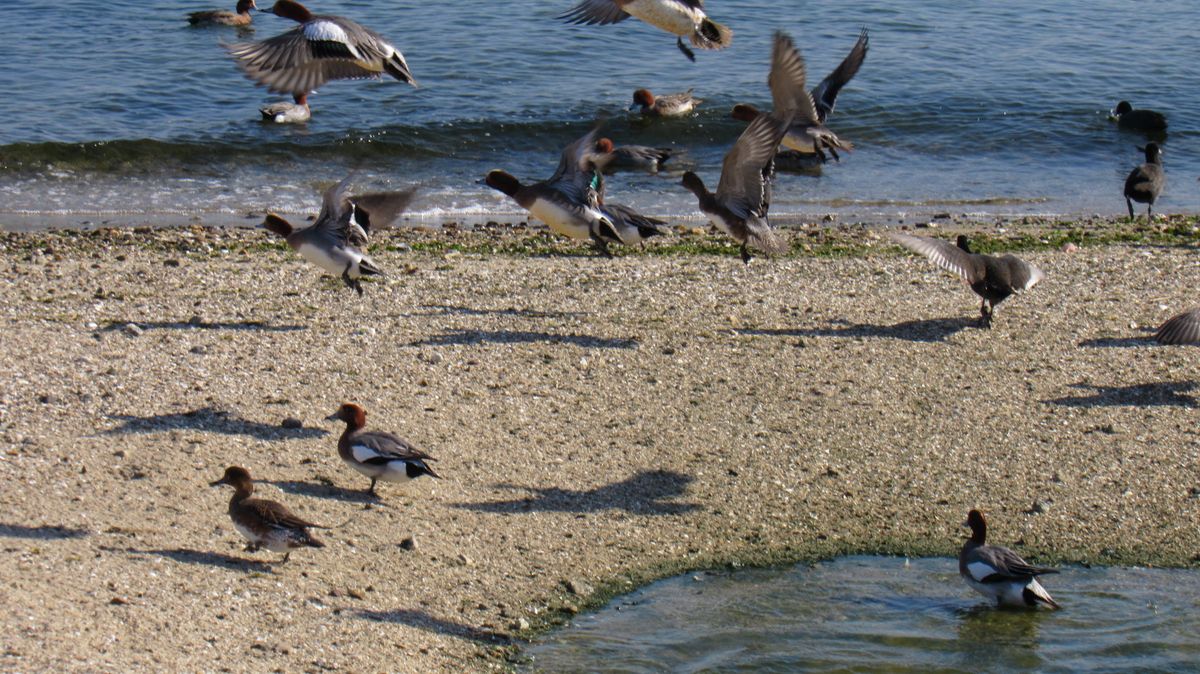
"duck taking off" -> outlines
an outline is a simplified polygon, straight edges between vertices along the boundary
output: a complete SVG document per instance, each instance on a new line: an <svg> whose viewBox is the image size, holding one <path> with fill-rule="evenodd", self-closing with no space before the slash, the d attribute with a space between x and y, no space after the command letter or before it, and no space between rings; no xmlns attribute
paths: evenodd
<svg viewBox="0 0 1200 674"><path fill-rule="evenodd" d="M683 37L687 36L693 46L707 50L717 50L727 48L731 43L733 33L729 28L710 19L705 12L703 0L581 0L578 4L558 17L572 24L603 25L618 23L633 16L655 27L677 36L677 47L691 61L695 62L695 53L683 43Z"/></svg>

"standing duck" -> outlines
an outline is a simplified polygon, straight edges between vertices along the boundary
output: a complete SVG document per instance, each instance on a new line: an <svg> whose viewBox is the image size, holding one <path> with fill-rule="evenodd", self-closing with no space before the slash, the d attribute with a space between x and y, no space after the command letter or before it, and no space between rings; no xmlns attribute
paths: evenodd
<svg viewBox="0 0 1200 674"><path fill-rule="evenodd" d="M236 11L232 11L223 9L192 12L188 16L189 25L197 26L224 26L245 27L252 24L252 10L257 10L255 0L238 0Z"/></svg>
<svg viewBox="0 0 1200 674"><path fill-rule="evenodd" d="M285 238L290 247L311 263L342 279L346 286L354 290L361 296L364 292L359 279L363 276L384 274L362 250L366 246L372 222L377 226L386 226L397 218L411 200L415 190L375 193L351 196L346 194L352 177L348 177L325 192L321 209L313 225L297 230L285 219L273 213L268 213L263 223L265 228Z"/></svg>
<svg viewBox="0 0 1200 674"><path fill-rule="evenodd" d="M703 100L692 96L693 88L685 92L670 94L656 97L650 90L643 88L634 91L633 96L633 102L630 106L629 111L640 109L642 115L649 117L680 117L692 113Z"/></svg>
<svg viewBox="0 0 1200 674"><path fill-rule="evenodd" d="M245 550L252 553L263 547L271 551L285 553L282 563L288 561L292 549L303 547L323 548L324 544L309 533L307 528L325 528L299 518L283 505L275 501L252 498L254 487L250 473L243 467L231 466L226 469L222 478L211 483L210 486L229 485L234 487L235 491L230 501L228 512L235 527L249 542Z"/></svg>
<svg viewBox="0 0 1200 674"><path fill-rule="evenodd" d="M1027 290L1046 277L1037 267L1009 254L1000 257L973 253L970 249L968 237L959 234L955 245L944 240L890 231L887 235L897 244L923 255L940 267L961 277L981 299L981 319L983 327L990 328L996 306L1016 291Z"/></svg>
<svg viewBox="0 0 1200 674"><path fill-rule="evenodd" d="M1120 101L1110 113L1110 119L1116 120L1119 128L1147 132L1161 132L1167 130L1167 121L1165 115L1156 111L1144 109L1134 109L1128 101Z"/></svg>
<svg viewBox="0 0 1200 674"><path fill-rule="evenodd" d="M1152 207L1165 186L1165 174L1162 164L1162 151L1157 143L1149 142L1142 148L1137 148L1145 154L1145 162L1132 170L1126 179L1123 192L1127 203L1130 221L1135 219L1133 201L1147 204L1147 220L1152 219Z"/></svg>
<svg viewBox="0 0 1200 674"><path fill-rule="evenodd" d="M1060 607L1036 579L1040 575L1059 573L1054 569L1031 566L1013 551L1006 547L987 545L986 540L986 522L983 515L977 510L971 510L964 525L971 528L972 536L963 546L959 555L959 573L971 588L983 595L995 600L998 606L1033 607L1042 604L1056 609Z"/></svg>
<svg viewBox="0 0 1200 674"><path fill-rule="evenodd" d="M405 440L391 433L365 430L366 412L361 406L353 403L345 403L333 414L326 418L331 421L340 420L346 422L346 428L338 441L338 452L343 461L352 468L371 479L368 494L376 495L375 487L378 480L393 482L407 482L423 475L440 478L425 462L435 460Z"/></svg>
<svg viewBox="0 0 1200 674"><path fill-rule="evenodd" d="M840 160L837 150L853 150L853 144L840 138L823 124L836 105L836 99L841 89L860 69L868 49L869 37L865 28L855 45L839 66L810 92L804 90L806 74L805 63L789 37L786 44L795 54L789 60L785 77L799 80L799 89L791 81L784 87L779 86L774 69L768 83L771 89L774 110L788 108L795 110L793 122L782 142L785 147L804 154L817 154L824 163L827 150L836 160ZM752 105L742 103L734 106L730 115L735 119L750 122L762 113Z"/></svg>
<svg viewBox="0 0 1200 674"><path fill-rule="evenodd" d="M293 98L294 102L281 101L269 104L259 109L264 121L278 123L306 123L311 117L311 112L307 100L307 94L295 94Z"/></svg>
<svg viewBox="0 0 1200 674"><path fill-rule="evenodd" d="M677 47L691 61L695 62L695 53L683 43L683 37L687 36L693 46L708 50L724 49L731 44L733 34L729 28L710 19L704 11L704 0L581 0L578 4L558 17L573 24L594 25L604 25L618 23L633 16L655 27L677 36Z"/></svg>
<svg viewBox="0 0 1200 674"><path fill-rule="evenodd" d="M278 16L291 19L299 23L298 27L277 36L257 42L231 45L228 50L248 77L273 92L297 95L309 93L330 80L343 79L377 78L387 74L402 82L416 84L402 53L376 33L345 17L312 14L307 8L294 0L277 0L270 11Z"/></svg>

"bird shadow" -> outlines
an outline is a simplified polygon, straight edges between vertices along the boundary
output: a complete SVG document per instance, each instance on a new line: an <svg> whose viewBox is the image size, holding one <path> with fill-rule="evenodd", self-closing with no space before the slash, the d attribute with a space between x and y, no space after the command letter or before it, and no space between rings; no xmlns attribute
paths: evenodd
<svg viewBox="0 0 1200 674"><path fill-rule="evenodd" d="M527 343L570 344L586 348L635 349L639 344L636 339L609 338L586 335L564 335L533 331L481 331L456 329L445 333L412 342L409 346L433 346L466 345L488 343L510 344Z"/></svg>
<svg viewBox="0 0 1200 674"><path fill-rule="evenodd" d="M382 610L354 609L354 614L363 619L380 622L401 624L444 635L448 635L488 644L509 644L513 640L510 634L434 617L423 611L408 609Z"/></svg>
<svg viewBox="0 0 1200 674"><path fill-rule="evenodd" d="M88 536L91 532L87 530L57 525L30 526L24 525L0 523L0 537L22 538L43 540L80 538Z"/></svg>
<svg viewBox="0 0 1200 674"><path fill-rule="evenodd" d="M1129 348L1157 344L1152 335L1140 337L1106 338L1098 338L1080 341L1078 345L1085 348Z"/></svg>
<svg viewBox="0 0 1200 674"><path fill-rule="evenodd" d="M503 309L482 309L471 307L440 304L436 305L423 305L422 309L429 310L416 315L432 316L437 315L491 316L510 316L528 318L564 318L585 316L587 312L571 311L542 311L530 309L507 308Z"/></svg>
<svg viewBox="0 0 1200 674"><path fill-rule="evenodd" d="M698 504L667 501L683 495L694 477L670 470L640 471L622 481L587 490L575 490L556 488L528 487L499 483L496 488L532 492L531 496L511 500L473 503L458 503L455 507L482 512L501 513L513 513L537 511L582 513L621 509L633 514L646 515L661 515L680 514L696 510Z"/></svg>
<svg viewBox="0 0 1200 674"><path fill-rule="evenodd" d="M244 435L264 440L307 439L319 438L329 434L328 430L317 428L286 428L277 424L268 424L244 419L227 411L211 407L205 407L186 412L143 416L113 414L109 418L121 421L121 425L103 432L107 435L150 433L181 429L191 429L228 435Z"/></svg>
<svg viewBox="0 0 1200 674"><path fill-rule="evenodd" d="M130 554L141 556L159 556L168 558L181 563L225 568L243 572L263 572L273 570L273 565L269 561L237 557L218 552L202 551L185 548L153 549L149 550L127 549Z"/></svg>
<svg viewBox="0 0 1200 674"><path fill-rule="evenodd" d="M364 490L353 490L322 482L289 481L282 480L278 481L261 481L275 486L281 490L291 494L356 503L380 504L380 496L370 494Z"/></svg>
<svg viewBox="0 0 1200 674"><path fill-rule="evenodd" d="M120 320L106 322L100 331L112 331L122 329L131 324L135 325L144 330L162 329L185 330L227 330L277 332L291 332L309 329L303 325L271 325L261 321L212 322L199 320L179 321L139 321Z"/></svg>
<svg viewBox="0 0 1200 674"><path fill-rule="evenodd" d="M1196 382L1184 382L1163 382L1110 387L1093 385L1084 383L1072 384L1072 388L1093 390L1093 395L1068 396L1046 400L1046 403L1070 407L1146 406L1197 407L1196 397L1183 393L1196 389Z"/></svg>
<svg viewBox="0 0 1200 674"><path fill-rule="evenodd" d="M830 323L840 327L781 329L745 329L737 331L742 334L773 336L818 337L870 337L905 340L915 342L943 342L964 329L979 325L977 320L959 317L907 321L891 325L857 324L841 319L834 320Z"/></svg>

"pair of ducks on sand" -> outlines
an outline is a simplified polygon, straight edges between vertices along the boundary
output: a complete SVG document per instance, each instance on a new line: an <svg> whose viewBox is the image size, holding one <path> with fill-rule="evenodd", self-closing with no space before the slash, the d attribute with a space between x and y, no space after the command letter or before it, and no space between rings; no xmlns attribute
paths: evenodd
<svg viewBox="0 0 1200 674"><path fill-rule="evenodd" d="M365 430L366 412L361 406L347 402L326 419L346 422L346 428L338 443L338 454L349 467L372 479L368 494L375 495L376 481L407 482L422 476L439 477L428 464L433 458L402 438L389 432ZM275 501L253 498L254 487L250 472L241 466L229 466L221 479L212 482L210 486L229 485L236 489L230 501L228 512L235 527L248 542L246 550L252 552L261 548L286 553L282 561L287 562L292 549L303 547L324 547L323 543L308 532L308 528L326 528L300 518L283 505Z"/></svg>

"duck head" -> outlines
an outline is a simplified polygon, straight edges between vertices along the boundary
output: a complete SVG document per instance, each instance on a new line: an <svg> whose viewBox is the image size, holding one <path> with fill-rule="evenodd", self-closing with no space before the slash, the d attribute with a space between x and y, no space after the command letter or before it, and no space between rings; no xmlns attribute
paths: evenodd
<svg viewBox="0 0 1200 674"><path fill-rule="evenodd" d="M681 181L682 185L698 197L702 196L708 192L701 178L695 172L688 171L683 174Z"/></svg>
<svg viewBox="0 0 1200 674"><path fill-rule="evenodd" d="M971 528L972 533L971 540L978 544L982 544L986 542L986 521L982 513L978 510L972 509L968 514L966 521L963 522L963 526Z"/></svg>
<svg viewBox="0 0 1200 674"><path fill-rule="evenodd" d="M255 0L239 0L236 6L236 12L239 14L246 14L253 10L258 10Z"/></svg>
<svg viewBox="0 0 1200 674"><path fill-rule="evenodd" d="M639 107L651 107L654 105L655 99L652 93L647 89L637 89L633 94L633 103L630 107L630 111L636 109Z"/></svg>
<svg viewBox="0 0 1200 674"><path fill-rule="evenodd" d="M349 428L354 429L362 428L365 424L366 416L366 412L364 408L354 403L343 403L335 413L325 418L328 421L342 421L346 423Z"/></svg>
<svg viewBox="0 0 1200 674"><path fill-rule="evenodd" d="M1120 101L1112 111L1112 116L1118 116L1132 111L1132 105L1127 101Z"/></svg>
<svg viewBox="0 0 1200 674"><path fill-rule="evenodd" d="M1161 147L1156 142L1151 142L1142 147L1136 148L1144 153L1146 163L1161 163L1162 153Z"/></svg>
<svg viewBox="0 0 1200 674"><path fill-rule="evenodd" d="M305 23L311 20L313 16L305 6L294 0L277 0L270 10L262 10L268 13L272 13L283 18L291 19L300 23Z"/></svg>
<svg viewBox="0 0 1200 674"><path fill-rule="evenodd" d="M730 115L734 119L746 122L751 122L761 114L759 110L753 106L748 104L736 104L732 109Z"/></svg>
<svg viewBox="0 0 1200 674"><path fill-rule="evenodd" d="M250 474L248 470L239 466L229 466L221 479L211 482L209 486L231 485L239 492L243 492L248 494L253 492L253 482Z"/></svg>
<svg viewBox="0 0 1200 674"><path fill-rule="evenodd" d="M500 170L492 170L486 176L484 182L489 186L510 196L514 196L521 188L521 184L519 180L507 172Z"/></svg>
<svg viewBox="0 0 1200 674"><path fill-rule="evenodd" d="M293 231L293 226L285 219L273 213L268 212L263 222L263 227L275 234L285 237L289 236Z"/></svg>

